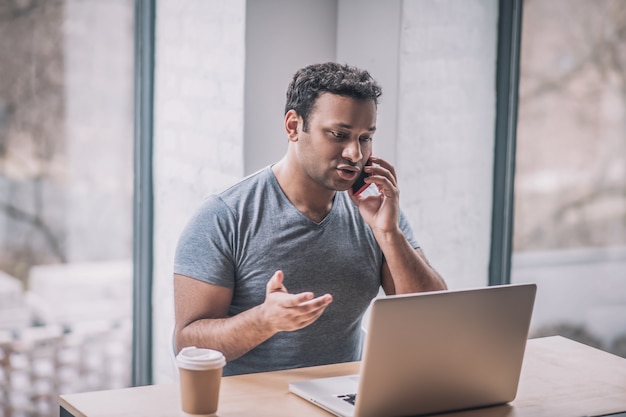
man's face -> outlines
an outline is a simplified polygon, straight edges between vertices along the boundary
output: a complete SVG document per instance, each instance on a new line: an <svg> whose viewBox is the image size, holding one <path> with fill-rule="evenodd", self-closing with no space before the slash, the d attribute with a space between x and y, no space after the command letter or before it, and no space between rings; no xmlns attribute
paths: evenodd
<svg viewBox="0 0 626 417"><path fill-rule="evenodd" d="M360 100L328 93L323 93L317 100L309 115L308 126L308 132L298 131L298 156L303 169L313 181L330 190L346 190L353 184L372 152L372 141L376 126L376 103L372 100Z"/></svg>

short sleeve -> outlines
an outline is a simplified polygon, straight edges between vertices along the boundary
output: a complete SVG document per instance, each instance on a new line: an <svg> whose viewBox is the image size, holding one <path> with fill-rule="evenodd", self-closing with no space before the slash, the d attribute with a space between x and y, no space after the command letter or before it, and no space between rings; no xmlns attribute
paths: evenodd
<svg viewBox="0 0 626 417"><path fill-rule="evenodd" d="M235 217L223 201L217 196L209 196L190 219L180 236L176 249L174 263L174 273L182 275L209 283L234 289L235 275L235 267L233 249L233 243L235 239L236 221Z"/></svg>
<svg viewBox="0 0 626 417"><path fill-rule="evenodd" d="M408 220L402 211L400 211L399 220L399 226L406 238L410 245L415 249L419 248L420 245L413 235L413 231Z"/></svg>

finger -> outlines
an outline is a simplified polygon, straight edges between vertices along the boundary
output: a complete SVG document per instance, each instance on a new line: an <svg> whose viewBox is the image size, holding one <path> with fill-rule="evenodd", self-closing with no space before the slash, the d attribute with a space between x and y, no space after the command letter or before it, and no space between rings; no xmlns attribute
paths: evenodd
<svg viewBox="0 0 626 417"><path fill-rule="evenodd" d="M376 164L376 165L372 165L371 172L375 173L379 175L383 175L388 178L389 178L391 182L395 185L397 185L397 177L396 173L395 168L392 164L382 158L372 157L372 162ZM377 170L377 166L384 169L382 170Z"/></svg>
<svg viewBox="0 0 626 417"><path fill-rule="evenodd" d="M303 302L299 305L302 307L315 309L324 308L333 301L331 294L325 294L323 295Z"/></svg>
<svg viewBox="0 0 626 417"><path fill-rule="evenodd" d="M314 298L314 294L311 292L306 292L295 294L291 294L284 292L276 291L270 294L276 305L286 309L296 309L304 303Z"/></svg>
<svg viewBox="0 0 626 417"><path fill-rule="evenodd" d="M395 169L391 163L384 159L379 157L376 157L372 156L371 159L373 164L379 165L379 166L383 167L388 170L395 173ZM372 165L370 166L374 166L376 165Z"/></svg>
<svg viewBox="0 0 626 417"><path fill-rule="evenodd" d="M372 184L375 184L378 190L379 195L373 196L366 196L361 198L361 200L369 201L369 200L381 198L383 196L393 198L398 195L398 189L396 184L386 176L380 175L371 175L373 176L367 177L366 181ZM360 195L355 198L361 197Z"/></svg>
<svg viewBox="0 0 626 417"><path fill-rule="evenodd" d="M287 303L282 304L287 307L297 307L301 306L309 301L314 299L314 294L311 292L305 292L301 293L295 294L290 294L290 296Z"/></svg>
<svg viewBox="0 0 626 417"><path fill-rule="evenodd" d="M310 312L326 307L332 301L332 297L328 294L315 298L313 292L305 292L297 294L285 294L280 302L280 305L285 308L293 309L293 314L298 315L307 314Z"/></svg>
<svg viewBox="0 0 626 417"><path fill-rule="evenodd" d="M312 317L321 315L326 308L332 301L332 296L325 294L325 295L315 298L299 304L299 305L292 307L292 311L295 313L294 317L298 317L299 321L305 321Z"/></svg>
<svg viewBox="0 0 626 417"><path fill-rule="evenodd" d="M318 319L324 312L328 306L328 303L320 306L298 316L297 321L301 328L309 325Z"/></svg>
<svg viewBox="0 0 626 417"><path fill-rule="evenodd" d="M284 277L284 273L280 270L275 272L268 282L266 286L267 292L283 291L287 292L286 288L283 284Z"/></svg>
<svg viewBox="0 0 626 417"><path fill-rule="evenodd" d="M384 167L380 166L374 166L367 169L370 174L365 180L365 182L374 182L375 178L384 178L386 179L395 186L397 185L397 181L392 171Z"/></svg>

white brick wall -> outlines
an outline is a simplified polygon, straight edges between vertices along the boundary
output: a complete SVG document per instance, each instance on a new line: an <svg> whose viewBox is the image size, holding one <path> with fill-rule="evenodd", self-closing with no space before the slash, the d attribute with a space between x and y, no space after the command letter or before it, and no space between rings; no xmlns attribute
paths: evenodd
<svg viewBox="0 0 626 417"><path fill-rule="evenodd" d="M179 234L193 211L207 194L224 189L243 175L243 101L245 44L245 0L161 0L157 3L155 82L154 163L155 216L154 221L154 291L153 295L154 341L154 370L155 382L165 382L171 380L173 376L168 347L173 316L172 266L175 247Z"/></svg>
<svg viewBox="0 0 626 417"><path fill-rule="evenodd" d="M496 0L423 0L403 2L399 73L398 136L397 172L401 180L401 202L410 219L417 237L432 262L447 280L450 288L480 286L487 284L491 221L493 155L495 115L495 73L498 6Z"/></svg>

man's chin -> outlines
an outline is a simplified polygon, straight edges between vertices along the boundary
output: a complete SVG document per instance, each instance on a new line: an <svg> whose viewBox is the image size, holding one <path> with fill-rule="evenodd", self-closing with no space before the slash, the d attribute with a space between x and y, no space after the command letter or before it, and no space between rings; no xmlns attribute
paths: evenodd
<svg viewBox="0 0 626 417"><path fill-rule="evenodd" d="M325 182L320 185L322 185L327 189L333 191L346 191L352 187L353 183L354 182L348 182L344 180L341 180L334 179L326 181Z"/></svg>
<svg viewBox="0 0 626 417"><path fill-rule="evenodd" d="M341 185L335 184L333 185L328 186L324 187L326 188L330 191L337 192L346 191L352 187L349 185Z"/></svg>
<svg viewBox="0 0 626 417"><path fill-rule="evenodd" d="M351 185L346 185L348 186L343 185L345 186L338 187L337 186L336 191L348 191L351 187Z"/></svg>

